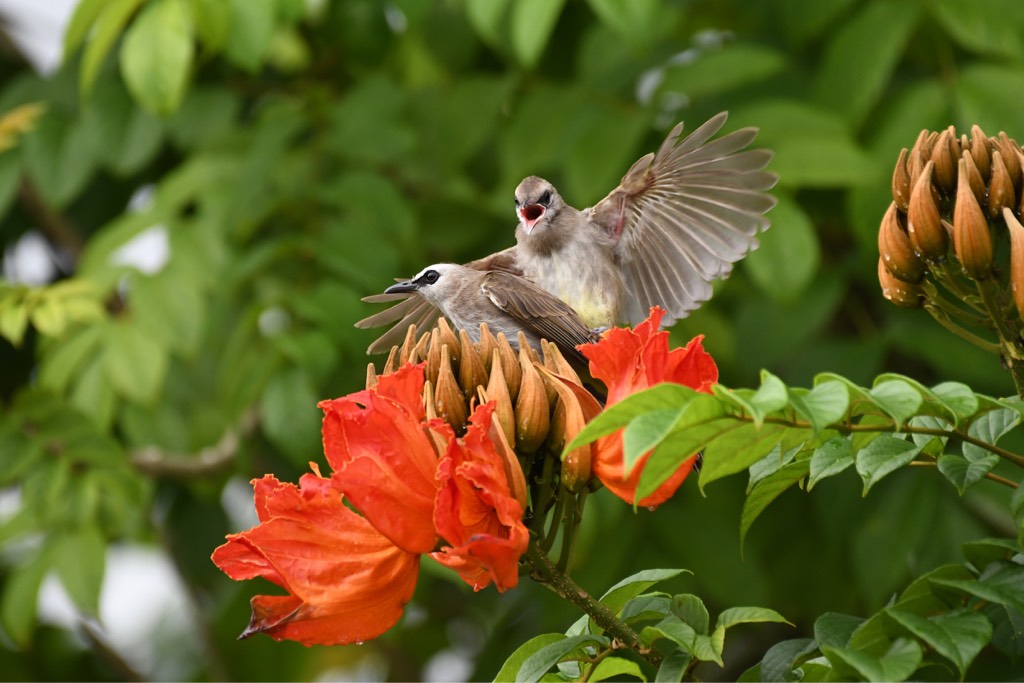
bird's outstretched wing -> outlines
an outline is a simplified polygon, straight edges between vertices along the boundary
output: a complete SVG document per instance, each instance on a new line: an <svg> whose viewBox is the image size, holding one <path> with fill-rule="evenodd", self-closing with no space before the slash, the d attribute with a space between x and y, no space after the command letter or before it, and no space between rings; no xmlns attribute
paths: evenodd
<svg viewBox="0 0 1024 683"><path fill-rule="evenodd" d="M638 159L613 192L585 212L590 221L605 230L615 243L629 291L623 313L632 325L644 320L653 304L668 310L664 325L688 314L711 296L711 281L729 275L733 264L758 246L756 235L770 225L764 214L777 203L767 192L777 181L777 175L763 170L773 156L769 150L745 150L758 132L753 128L744 128L710 141L728 119L723 111L681 140L682 122L672 129L658 151Z"/></svg>
<svg viewBox="0 0 1024 683"><path fill-rule="evenodd" d="M365 297L361 300L370 303L383 303L398 302L388 308L357 322L354 326L362 330L391 324L391 328L369 346L367 354L387 353L393 345L399 345L403 342L409 325L416 324L418 333L429 332L442 316L441 311L417 294L378 294ZM510 272L517 275L522 273L515 256L515 247L511 247L495 254L464 264L468 267L484 271Z"/></svg>
<svg viewBox="0 0 1024 683"><path fill-rule="evenodd" d="M564 302L531 282L506 271L491 271L485 277L480 288L494 305L510 316L524 329L532 332L540 337L556 344L567 359L573 359L586 366L587 362L575 346L596 341L596 335L582 321L574 310Z"/></svg>

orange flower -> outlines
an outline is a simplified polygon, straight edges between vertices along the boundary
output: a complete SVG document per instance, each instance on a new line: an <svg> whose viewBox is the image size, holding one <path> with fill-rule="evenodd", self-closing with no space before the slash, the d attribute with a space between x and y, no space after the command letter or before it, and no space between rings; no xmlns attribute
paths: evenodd
<svg viewBox="0 0 1024 683"><path fill-rule="evenodd" d="M418 556L401 550L373 528L368 521L343 505L343 496L334 481L307 474L300 479L300 486L280 482L270 475L254 481L256 508L261 524L245 532L229 535L226 543L215 550L212 561L235 581L263 577L289 591L287 596L258 595L251 599L252 618L242 637L264 632L277 640L293 640L306 644L348 644L377 637L396 623L413 594L419 571Z"/></svg>
<svg viewBox="0 0 1024 683"><path fill-rule="evenodd" d="M325 454L343 493L377 530L407 552L425 554L435 548L437 536L431 519L438 486L436 479L437 456L425 429L421 394L424 383L424 368L423 364L406 366L391 374L382 376L374 389L361 391L345 397L320 402L319 406L324 410L323 439Z"/></svg>
<svg viewBox="0 0 1024 683"><path fill-rule="evenodd" d="M287 590L288 596L255 596L251 601L253 616L242 637L262 633L307 644L346 644L374 638L394 625L414 592L421 555L429 553L479 590L493 582L500 591L517 585L519 558L526 550L528 533L522 522L523 506L511 489L506 465L518 465L505 443L495 444L491 438L503 439L500 429L490 429L494 403L478 407L464 439L456 439L451 427L439 419L428 422L445 453L438 459L423 408L424 365L406 366L381 378L374 388L320 404L324 411L323 435L326 457L334 471L329 479L306 473L297 487L267 476L254 482L259 526L231 536L213 553L212 561L235 581L263 577ZM434 553L440 535L452 545Z"/></svg>
<svg viewBox="0 0 1024 683"><path fill-rule="evenodd" d="M605 383L608 389L607 405L611 405L634 393L663 382L674 382L707 393L718 378L718 371L713 359L703 349L700 336L693 339L683 348L668 350L668 331L658 331L664 311L654 306L648 318L634 329L620 328L609 330L598 343L578 347L590 362L591 375ZM626 477L621 433L616 433L598 440L595 444L592 467L594 473L608 489L627 502L634 502L638 481L650 454L644 454ZM695 455L681 465L677 471L655 491L636 504L653 509L668 499L691 471L696 459Z"/></svg>
<svg viewBox="0 0 1024 683"><path fill-rule="evenodd" d="M437 474L440 486L434 513L434 524L441 536L452 545L430 555L438 562L458 572L463 579L476 590L485 589L492 581L500 592L518 584L518 560L526 550L530 534L522 523L523 509L511 492L502 457L488 436L495 407L493 401L477 408L471 417L471 424L463 439L456 439L450 426L440 420L432 420L431 427L449 442L448 448L441 460Z"/></svg>

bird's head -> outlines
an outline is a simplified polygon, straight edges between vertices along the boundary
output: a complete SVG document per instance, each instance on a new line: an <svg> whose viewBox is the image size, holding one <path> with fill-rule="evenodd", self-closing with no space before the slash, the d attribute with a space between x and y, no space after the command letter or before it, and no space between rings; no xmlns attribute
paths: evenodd
<svg viewBox="0 0 1024 683"><path fill-rule="evenodd" d="M404 293L416 293L444 310L446 304L454 295L457 290L459 281L459 273L464 270L464 267L449 263L439 263L427 267L411 279L397 283L385 289L385 294Z"/></svg>
<svg viewBox="0 0 1024 683"><path fill-rule="evenodd" d="M544 179L536 176L529 176L520 183L515 192L515 198L516 212L521 225L527 237L549 225L563 205L563 201L557 191L551 183Z"/></svg>

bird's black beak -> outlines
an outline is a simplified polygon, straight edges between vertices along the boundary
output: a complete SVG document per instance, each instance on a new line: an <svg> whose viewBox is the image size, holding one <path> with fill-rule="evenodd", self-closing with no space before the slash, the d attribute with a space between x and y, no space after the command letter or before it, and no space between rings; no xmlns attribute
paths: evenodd
<svg viewBox="0 0 1024 683"><path fill-rule="evenodd" d="M419 287L413 280L400 282L390 286L383 292L386 294L409 293L418 291Z"/></svg>

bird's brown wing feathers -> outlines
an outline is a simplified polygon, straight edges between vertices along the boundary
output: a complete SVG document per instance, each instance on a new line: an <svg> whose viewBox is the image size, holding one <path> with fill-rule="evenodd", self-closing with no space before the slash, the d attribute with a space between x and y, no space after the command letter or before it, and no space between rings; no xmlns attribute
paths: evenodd
<svg viewBox="0 0 1024 683"><path fill-rule="evenodd" d="M565 357L574 359L585 365L587 361L574 347L594 341L595 335L580 319L574 310L562 301L531 282L507 272L492 271L484 278L481 288L493 304L513 318L524 328L557 345Z"/></svg>
<svg viewBox="0 0 1024 683"><path fill-rule="evenodd" d="M410 324L416 324L418 334L430 331L442 316L441 311L417 294L378 294L364 297L362 301L370 303L397 303L386 309L359 321L354 325L362 330L391 324L391 328L369 346L367 354L387 353L392 346L402 344ZM521 270L515 258L515 246L486 257L464 264L468 267L484 271L491 270L521 274Z"/></svg>
<svg viewBox="0 0 1024 683"><path fill-rule="evenodd" d="M637 161L614 191L585 213L614 239L629 292L623 313L632 325L644 320L653 304L667 308L666 325L690 312L711 296L710 281L730 274L732 265L757 246L756 234L770 226L764 214L775 205L775 199L766 193L777 181L776 175L763 170L773 156L769 150L742 150L753 141L757 130L748 127L708 142L726 121L727 113L719 113L681 141L682 122L674 128L656 153L649 154Z"/></svg>

